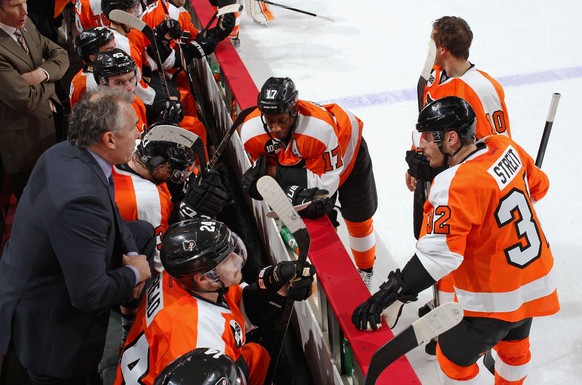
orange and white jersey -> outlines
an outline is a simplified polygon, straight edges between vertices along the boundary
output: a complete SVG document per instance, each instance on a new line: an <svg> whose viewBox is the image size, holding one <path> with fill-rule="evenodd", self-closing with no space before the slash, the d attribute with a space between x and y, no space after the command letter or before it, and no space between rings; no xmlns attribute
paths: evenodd
<svg viewBox="0 0 582 385"><path fill-rule="evenodd" d="M322 106L311 102L300 100L298 104L299 112L293 129L292 136L288 143L272 138L262 121L261 114L258 109L248 116L241 129L241 139L246 150L253 161L263 155L276 160L280 166L300 166L306 170L308 188L315 187L328 190L330 195L334 194L338 188L347 178L353 167L361 140L363 122L352 113L343 109L336 104L331 104Z"/></svg>
<svg viewBox="0 0 582 385"><path fill-rule="evenodd" d="M559 310L552 253L532 203L541 199L549 189L549 181L545 173L534 165L534 161L520 146L504 135L491 135L478 144L478 150L471 154L465 161L442 172L435 177L424 207L424 218L416 254L433 279L438 280L452 271L456 295L467 316L494 318L512 322L531 317L550 315Z"/></svg>
<svg viewBox="0 0 582 385"><path fill-rule="evenodd" d="M213 348L227 355L236 361L241 354L241 349L245 341L245 318L241 309L242 297L242 286L230 286L222 304L213 303L193 296L179 286L165 271L153 280L139 309L134 323L127 338L118 367L114 384L153 384L156 377L168 364L181 355L195 348L202 347Z"/></svg>
<svg viewBox="0 0 582 385"><path fill-rule="evenodd" d="M136 95L140 97L144 103L149 105L152 104L155 98L155 90L146 83L142 78L142 70L144 62L146 59L145 48L136 44L126 36L112 29L111 30L114 35L115 47L121 49L129 55L130 55L136 64L138 71L137 78L138 76L138 83L136 89Z"/></svg>
<svg viewBox="0 0 582 385"><path fill-rule="evenodd" d="M183 7L177 7L165 0L158 0L149 5L141 16L142 21L148 25L153 29L163 21L167 17L178 21L182 31L188 33L188 42L197 37L199 31L193 24L189 12ZM166 15L166 8L168 13ZM164 3L166 7L164 8Z"/></svg>
<svg viewBox="0 0 582 385"><path fill-rule="evenodd" d="M82 69L74 76L71 82L69 96L71 108L81 99L86 92L98 89L98 86L93 75L93 73Z"/></svg>
<svg viewBox="0 0 582 385"><path fill-rule="evenodd" d="M148 127L146 115L146 107L143 101L136 95L132 104L136 113L138 120L137 124L136 125L140 133L142 132Z"/></svg>
<svg viewBox="0 0 582 385"><path fill-rule="evenodd" d="M503 134L511 137L509 117L504 99L504 92L502 86L491 76L473 66L460 77L448 77L442 68L434 65L424 93L424 105L434 100L449 96L459 96L468 102L475 112L477 121L476 128L476 135L477 139L494 134Z"/></svg>
<svg viewBox="0 0 582 385"><path fill-rule="evenodd" d="M154 268L160 273L163 269L159 255L159 251L161 247L161 241L168 227L168 220L173 208L173 204L171 200L171 195L165 183L158 185L130 171L127 171L115 166L113 172L115 195L115 199L121 215L126 221L143 220L151 224L155 228L156 246L156 252L154 256Z"/></svg>
<svg viewBox="0 0 582 385"><path fill-rule="evenodd" d="M87 29L102 26L109 26L111 21L102 13L101 6L101 0L76 0L75 5L75 23L79 33Z"/></svg>

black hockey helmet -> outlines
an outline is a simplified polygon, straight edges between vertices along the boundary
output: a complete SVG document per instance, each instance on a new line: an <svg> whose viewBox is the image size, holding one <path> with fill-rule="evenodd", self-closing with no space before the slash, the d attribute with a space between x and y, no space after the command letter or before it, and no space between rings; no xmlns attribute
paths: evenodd
<svg viewBox="0 0 582 385"><path fill-rule="evenodd" d="M298 92L293 81L289 78L285 77L286 78L270 77L264 84L258 96L257 105L262 114L267 115L275 115L290 112L293 117L297 114Z"/></svg>
<svg viewBox="0 0 582 385"><path fill-rule="evenodd" d="M154 385L246 385L246 378L236 363L229 357L217 350L208 348L197 348L179 357L169 364L156 378Z"/></svg>
<svg viewBox="0 0 582 385"><path fill-rule="evenodd" d="M91 55L95 55L99 52L99 48L106 44L114 39L114 34L109 28L103 27L96 27L94 28L90 28L83 31L76 38L74 44L75 50L85 63L90 63L91 61L89 57Z"/></svg>
<svg viewBox="0 0 582 385"><path fill-rule="evenodd" d="M124 11L137 6L141 8L141 0L101 0L101 10L108 18L111 11L117 9Z"/></svg>
<svg viewBox="0 0 582 385"><path fill-rule="evenodd" d="M200 140L198 136L174 124L156 123L151 126L143 133L141 142L137 145L137 150L141 161L151 172L157 167L165 163L169 164L171 168L171 174L169 180L175 183L183 183L191 173L194 164L196 160L196 154L194 150L195 143Z"/></svg>
<svg viewBox="0 0 582 385"><path fill-rule="evenodd" d="M93 62L93 75L98 85L108 85L109 76L122 75L137 70L137 66L131 56L121 49L115 48L111 50L98 53Z"/></svg>
<svg viewBox="0 0 582 385"><path fill-rule="evenodd" d="M196 274L203 274L215 281L220 281L216 269L219 264L224 261L234 252L246 262L247 256L246 249L241 239L222 222L205 218L194 218L175 223L167 231L162 242L160 257L164 269L175 279L189 290L193 288L192 277Z"/></svg>
<svg viewBox="0 0 582 385"><path fill-rule="evenodd" d="M464 141L474 137L476 128L476 116L474 111L470 105L462 98L454 96L448 96L434 101L425 106L419 113L416 129L419 132L435 132L434 138L435 142L440 142L445 131L455 131L459 134L460 138Z"/></svg>

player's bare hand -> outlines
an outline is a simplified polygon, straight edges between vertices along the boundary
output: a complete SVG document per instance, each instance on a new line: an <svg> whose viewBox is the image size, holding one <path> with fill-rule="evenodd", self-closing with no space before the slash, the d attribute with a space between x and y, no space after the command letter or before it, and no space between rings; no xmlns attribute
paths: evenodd
<svg viewBox="0 0 582 385"><path fill-rule="evenodd" d="M411 192L414 192L416 188L417 183L417 179L412 176L406 170L405 175L405 179L406 185Z"/></svg>

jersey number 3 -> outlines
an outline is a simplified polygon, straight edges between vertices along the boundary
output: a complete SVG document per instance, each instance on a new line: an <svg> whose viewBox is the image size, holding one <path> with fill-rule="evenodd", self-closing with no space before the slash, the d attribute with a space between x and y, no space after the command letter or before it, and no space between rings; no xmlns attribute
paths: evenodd
<svg viewBox="0 0 582 385"><path fill-rule="evenodd" d="M513 223L515 230L520 241L504 250L508 263L519 268L524 268L531 263L540 257L542 248L540 227L533 216L531 208L525 196L524 192L518 189L514 189L500 200L499 206L495 212L495 218L500 229Z"/></svg>

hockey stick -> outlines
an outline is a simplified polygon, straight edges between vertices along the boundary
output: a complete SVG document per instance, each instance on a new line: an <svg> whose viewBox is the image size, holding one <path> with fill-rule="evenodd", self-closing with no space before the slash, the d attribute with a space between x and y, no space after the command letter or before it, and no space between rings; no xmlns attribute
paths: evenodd
<svg viewBox="0 0 582 385"><path fill-rule="evenodd" d="M165 99L170 100L171 98L166 78L164 72L161 59L154 32L152 28L140 19L126 12L116 9L110 12L109 18L110 20L119 24L124 24L143 33L148 38L154 49L154 60L158 68L158 73Z"/></svg>
<svg viewBox="0 0 582 385"><path fill-rule="evenodd" d="M317 202L321 200L329 197L329 195L327 194L324 194L320 195L314 195L313 200L300 204L294 206L294 210L298 212L307 208L313 203ZM271 210L266 213L266 217L269 218L278 218L278 214L275 210Z"/></svg>
<svg viewBox="0 0 582 385"><path fill-rule="evenodd" d="M377 350L372 357L365 379L364 385L374 385L382 372L392 363L402 356L416 347L421 345L427 342L450 329L459 323L463 317L463 309L457 302L450 302L437 307L424 316L413 323Z"/></svg>
<svg viewBox="0 0 582 385"><path fill-rule="evenodd" d="M543 133L541 141L539 147L536 159L535 164L538 168L541 168L545 154L546 149L553 124L557 108L561 95L560 93L553 93L550 106L545 124Z"/></svg>
<svg viewBox="0 0 582 385"><path fill-rule="evenodd" d="M271 176L263 176L257 182L257 189L263 198L278 215L280 219L293 235L297 243L299 250L298 260L300 268L306 262L311 240L308 232L303 221L278 183ZM284 307L277 339L274 345L271 355L271 359L265 384L271 384L278 365L286 333L293 311L293 306L294 300L288 296Z"/></svg>
<svg viewBox="0 0 582 385"><path fill-rule="evenodd" d="M336 21L332 18L326 16L320 15L310 12L291 7L281 4L276 3L266 0L256 0L258 1L267 4L283 8L292 11L304 14L311 16L321 18L332 22Z"/></svg>
<svg viewBox="0 0 582 385"><path fill-rule="evenodd" d="M435 43L432 39L429 39L427 55L426 59L417 84L417 94L418 108L419 112L422 110L423 106L424 92L424 88L427 84L432 68L434 64L436 53L436 47Z"/></svg>
<svg viewBox="0 0 582 385"><path fill-rule="evenodd" d="M236 130L243 122L246 117L256 109L256 105L245 109L240 112L233 123L230 128L226 133L216 149L213 154L208 163L208 169L212 169L215 165L226 147L232 136Z"/></svg>
<svg viewBox="0 0 582 385"><path fill-rule="evenodd" d="M234 3L236 4L231 4L220 8L215 12L207 24L199 33L204 34L205 34L214 20L221 16L225 14L232 13L241 12L243 8L242 4Z"/></svg>

